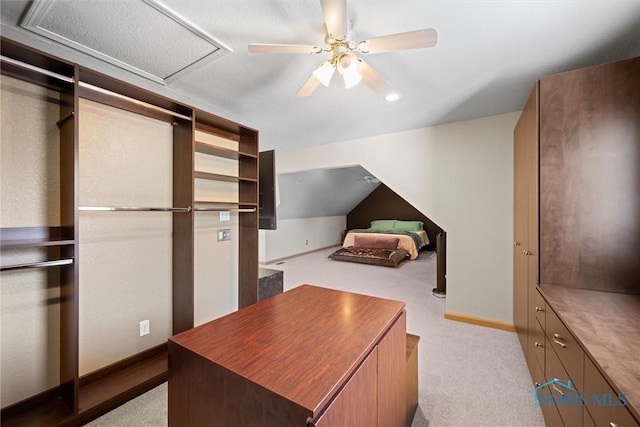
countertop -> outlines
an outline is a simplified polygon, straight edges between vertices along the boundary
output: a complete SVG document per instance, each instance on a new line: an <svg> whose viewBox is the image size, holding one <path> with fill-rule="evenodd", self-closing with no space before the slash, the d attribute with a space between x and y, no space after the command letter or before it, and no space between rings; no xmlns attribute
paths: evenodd
<svg viewBox="0 0 640 427"><path fill-rule="evenodd" d="M634 295L572 288L563 286L547 285L539 285L538 287L548 303L581 344L587 354L617 391L624 393L628 400L627 408L640 420L640 295Z"/></svg>

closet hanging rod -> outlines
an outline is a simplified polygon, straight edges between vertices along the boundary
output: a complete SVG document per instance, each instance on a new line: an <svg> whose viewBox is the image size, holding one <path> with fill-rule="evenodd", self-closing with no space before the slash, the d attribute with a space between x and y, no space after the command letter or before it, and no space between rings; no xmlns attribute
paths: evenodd
<svg viewBox="0 0 640 427"><path fill-rule="evenodd" d="M38 262L18 264L13 265L1 266L0 269L2 271L15 270L33 268L42 268L47 267L58 266L69 265L73 263L73 258L67 258L69 259L64 259Z"/></svg>
<svg viewBox="0 0 640 427"><path fill-rule="evenodd" d="M120 99L124 100L131 103L150 109L164 113L172 116L178 118L184 119L190 121L193 119L188 116L154 105L149 103L132 98L109 90L80 81L79 86L83 87L90 90L97 92Z"/></svg>
<svg viewBox="0 0 640 427"><path fill-rule="evenodd" d="M221 212L242 213L252 213L256 211L256 208L195 208L192 210L199 212Z"/></svg>
<svg viewBox="0 0 640 427"><path fill-rule="evenodd" d="M80 206L78 209L81 211L146 211L169 212L189 212L193 210L191 207L181 208L183 207L135 207L113 206Z"/></svg>
<svg viewBox="0 0 640 427"><path fill-rule="evenodd" d="M49 76L68 83L74 83L74 77L69 77L53 72L47 70L30 64L7 57L3 55L0 55L0 60L7 63L26 69L32 71Z"/></svg>

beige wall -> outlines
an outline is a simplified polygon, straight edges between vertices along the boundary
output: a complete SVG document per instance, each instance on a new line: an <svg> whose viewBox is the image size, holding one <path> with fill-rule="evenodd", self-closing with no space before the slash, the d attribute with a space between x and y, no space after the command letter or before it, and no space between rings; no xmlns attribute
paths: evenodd
<svg viewBox="0 0 640 427"><path fill-rule="evenodd" d="M447 231L448 242L447 265L447 312L512 323L513 145L513 131L519 112L484 118L294 150L278 151L276 169L279 174L311 169L339 167L346 165L360 164L405 199ZM265 246L284 246L286 242L269 242L280 236L264 233Z"/></svg>
<svg viewBox="0 0 640 427"><path fill-rule="evenodd" d="M230 221L220 221L220 213L212 212L197 212L195 219L195 237L194 262L195 266L194 279L194 322L196 326L236 310L238 306L238 254L239 249L238 240L239 224L238 213L230 213ZM217 241L217 233L218 229L230 229L232 234L232 241Z"/></svg>
<svg viewBox="0 0 640 427"><path fill-rule="evenodd" d="M346 228L346 216L337 216L333 217L325 217L277 220L277 230L260 230L260 244L259 259L261 263L267 263L294 255L340 244L342 234Z"/></svg>
<svg viewBox="0 0 640 427"><path fill-rule="evenodd" d="M81 212L79 216L79 321L79 374L83 375L164 342L171 334L172 214L164 212ZM168 123L81 99L80 105L79 162L79 206L113 206L172 207L172 126ZM139 337L139 322L143 320L150 320L150 335Z"/></svg>

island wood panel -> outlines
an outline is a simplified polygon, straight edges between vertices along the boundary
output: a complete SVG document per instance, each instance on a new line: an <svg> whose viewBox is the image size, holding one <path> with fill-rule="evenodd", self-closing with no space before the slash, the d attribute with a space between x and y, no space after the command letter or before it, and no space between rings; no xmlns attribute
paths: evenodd
<svg viewBox="0 0 640 427"><path fill-rule="evenodd" d="M378 426L404 426L406 422L406 395L407 391L406 382L399 382L397 378L406 378L406 313L403 313L378 346L378 395L379 399L378 406ZM400 353L398 349L404 350Z"/></svg>
<svg viewBox="0 0 640 427"><path fill-rule="evenodd" d="M362 365L369 355L376 351L385 336L391 337L389 343L404 363L406 345L395 347L393 343L401 341L395 334L406 334L403 302L395 301L308 285L303 285L172 337L169 342L169 425L193 425L207 423L211 425L304 425L310 417L317 421L331 402L335 401L349 379ZM400 375L391 386L395 390L406 389L406 376ZM402 400L398 410L404 414L405 402L401 392ZM388 359L393 363L398 356L391 354Z"/></svg>
<svg viewBox="0 0 640 427"><path fill-rule="evenodd" d="M316 422L309 422L310 427L333 427L356 426L375 426L377 422L379 402L376 387L376 375L378 360L378 352L376 348L368 357L348 382L345 387Z"/></svg>
<svg viewBox="0 0 640 427"><path fill-rule="evenodd" d="M640 57L623 61L557 74L543 78L540 83L540 261L541 283L634 294L640 294L640 264L637 253L640 241L640 125Z"/></svg>

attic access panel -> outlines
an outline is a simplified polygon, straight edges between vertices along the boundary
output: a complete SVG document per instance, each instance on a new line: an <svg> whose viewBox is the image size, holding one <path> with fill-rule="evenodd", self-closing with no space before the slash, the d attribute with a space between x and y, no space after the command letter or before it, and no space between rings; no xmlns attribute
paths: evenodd
<svg viewBox="0 0 640 427"><path fill-rule="evenodd" d="M25 29L163 85L183 77L187 73L230 52L229 48L155 0L119 1L95 1L35 0L20 24Z"/></svg>

